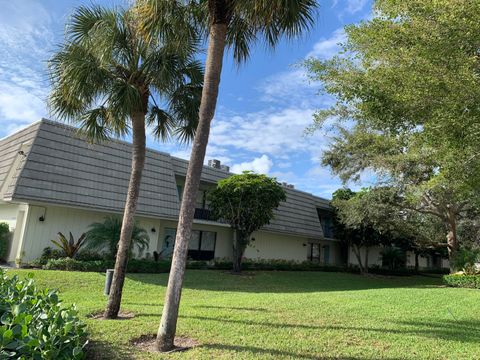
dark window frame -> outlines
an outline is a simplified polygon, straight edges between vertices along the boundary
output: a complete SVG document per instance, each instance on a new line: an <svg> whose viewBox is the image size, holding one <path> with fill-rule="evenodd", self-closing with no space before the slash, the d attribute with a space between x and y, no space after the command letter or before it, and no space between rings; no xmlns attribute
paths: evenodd
<svg viewBox="0 0 480 360"><path fill-rule="evenodd" d="M319 262L320 264L321 254L321 244L317 243L309 243L309 249L308 260L312 262ZM313 250L314 246L318 247L318 257L313 257Z"/></svg>
<svg viewBox="0 0 480 360"><path fill-rule="evenodd" d="M204 230L192 230L194 231L198 231L199 232L199 236L198 249L194 250L192 249L188 249L188 258L190 258L193 260L206 260L204 261L213 260L215 257L215 253L217 238L217 232ZM212 251L202 250L201 251L202 245L203 234L207 232L209 232L214 234L214 240L213 249Z"/></svg>

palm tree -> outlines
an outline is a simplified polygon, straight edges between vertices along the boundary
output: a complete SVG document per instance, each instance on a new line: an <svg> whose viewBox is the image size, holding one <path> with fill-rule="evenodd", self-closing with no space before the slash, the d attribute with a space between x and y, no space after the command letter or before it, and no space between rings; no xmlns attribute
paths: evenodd
<svg viewBox="0 0 480 360"><path fill-rule="evenodd" d="M197 25L208 39L208 46L203 87L197 131L192 148L181 205L180 214L166 297L157 338L157 346L160 351L168 351L173 348L181 292L186 265L188 242L191 234L196 198L208 141L211 121L215 112L225 47L232 48L234 60L240 64L249 58L251 46L258 40L263 41L273 49L282 37L293 38L301 34L312 26L317 6L317 0L178 0L174 1L152 0L137 0L137 4L143 23L142 27L147 31L156 27L163 28L165 22L163 14L186 3L191 17L191 22ZM178 12L180 18L186 18L185 12Z"/></svg>
<svg viewBox="0 0 480 360"><path fill-rule="evenodd" d="M183 28L152 38L139 30L136 14L133 10L107 9L97 6L86 7L82 6L75 11L66 28L66 41L49 62L52 89L49 100L53 115L81 124L80 128L90 139L101 140L114 136L124 136L131 131L133 144L130 180L126 200L111 292L104 317L116 318L119 311L135 216L146 152L146 127L150 127L157 138L164 140L173 136L184 142L193 137L198 120L198 112L203 76L202 67L193 57L197 43L194 30ZM189 30L185 36L182 30Z"/></svg>
<svg viewBox="0 0 480 360"><path fill-rule="evenodd" d="M92 250L103 251L108 249L108 255L113 259L115 259L121 234L122 224L122 218L114 215L105 217L104 221L92 223L85 235L85 248ZM130 256L135 245L139 252L143 252L144 250L148 249L150 240L147 231L139 226L140 225L136 222L132 230L131 241L129 252Z"/></svg>

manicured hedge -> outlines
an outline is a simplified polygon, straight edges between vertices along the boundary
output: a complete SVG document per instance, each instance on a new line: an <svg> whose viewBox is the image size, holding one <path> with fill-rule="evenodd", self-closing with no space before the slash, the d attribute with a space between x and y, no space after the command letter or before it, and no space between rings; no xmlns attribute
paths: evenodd
<svg viewBox="0 0 480 360"><path fill-rule="evenodd" d="M0 223L0 262L4 262L7 260L8 252L9 245L10 235L9 225L6 223Z"/></svg>
<svg viewBox="0 0 480 360"><path fill-rule="evenodd" d="M63 258L59 259L50 259L43 268L47 270L85 271L92 272L102 272L114 268L115 262L112 260L106 260L84 261L68 258ZM134 273L164 273L169 271L170 267L170 261L160 261L156 262L152 260L131 259L128 263L127 272Z"/></svg>
<svg viewBox="0 0 480 360"><path fill-rule="evenodd" d="M443 280L448 286L455 287L473 288L480 289L480 275L474 275L454 274L450 274L452 275L447 275L443 276Z"/></svg>
<svg viewBox="0 0 480 360"><path fill-rule="evenodd" d="M84 359L84 353L83 348L85 344L85 324L78 318L75 306L62 307L56 291L40 290L35 285L31 274L24 280L20 280L17 276L7 277L6 273L0 269L0 359Z"/></svg>

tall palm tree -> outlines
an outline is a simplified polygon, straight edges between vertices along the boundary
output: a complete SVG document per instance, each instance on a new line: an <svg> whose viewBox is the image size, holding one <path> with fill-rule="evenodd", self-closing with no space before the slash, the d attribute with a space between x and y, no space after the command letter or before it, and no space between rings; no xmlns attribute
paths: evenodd
<svg viewBox="0 0 480 360"><path fill-rule="evenodd" d="M208 40L208 47L205 65L204 83L199 114L199 122L191 153L183 195L172 263L162 318L157 337L157 346L160 351L167 351L173 348L179 304L185 269L188 245L192 227L196 198L208 141L211 121L214 116L218 94L224 51L226 47L232 49L234 60L240 64L249 58L251 46L258 41L263 41L273 49L282 37L293 38L301 34L312 26L317 8L317 0L174 0L170 1L156 0L137 0L137 6L141 14L142 28L150 30L156 27L163 28L164 24L163 14L176 7L186 4L193 23L201 29ZM183 12L179 17L187 18Z"/></svg>
<svg viewBox="0 0 480 360"><path fill-rule="evenodd" d="M130 180L126 200L112 286L104 318L116 318L119 312L123 286L139 193L146 152L146 127L150 127L156 137L163 140L173 136L182 141L187 141L193 137L198 121L198 114L203 76L202 66L193 58L197 43L193 30L185 35L182 28L159 37L149 37L139 31L136 14L133 10L108 9L97 6L86 7L82 6L76 10L66 28L66 40L49 64L52 86L50 105L54 115L80 124L80 130L93 140L126 135L131 131L133 143Z"/></svg>

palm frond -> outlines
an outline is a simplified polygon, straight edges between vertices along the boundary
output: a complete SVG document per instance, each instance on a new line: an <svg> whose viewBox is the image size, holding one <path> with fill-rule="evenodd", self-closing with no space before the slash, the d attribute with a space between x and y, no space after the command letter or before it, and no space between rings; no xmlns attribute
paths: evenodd
<svg viewBox="0 0 480 360"><path fill-rule="evenodd" d="M86 246L88 249L100 251L100 252L107 251L112 258L116 257L117 247L120 238L122 223L121 217L117 216L106 216L103 222L97 222L90 225L85 237ZM135 246L141 251L142 251L148 248L150 239L146 230L142 228L136 223L132 232L131 249Z"/></svg>
<svg viewBox="0 0 480 360"><path fill-rule="evenodd" d="M176 125L175 120L169 113L161 109L157 106L152 106L149 111L147 118L147 125L152 128L152 132L154 136L158 139L165 141L169 140L173 134Z"/></svg>

